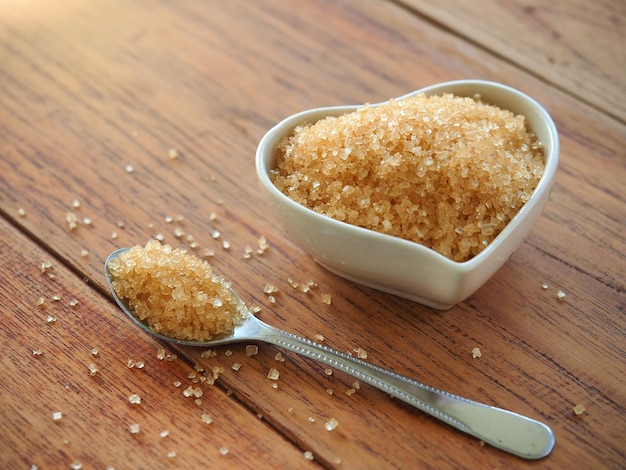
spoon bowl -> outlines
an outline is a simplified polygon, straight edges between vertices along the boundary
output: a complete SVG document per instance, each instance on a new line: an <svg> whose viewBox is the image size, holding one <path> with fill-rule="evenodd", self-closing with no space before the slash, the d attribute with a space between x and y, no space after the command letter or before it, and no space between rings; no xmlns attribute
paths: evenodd
<svg viewBox="0 0 626 470"><path fill-rule="evenodd" d="M236 342L249 341L265 342L312 359L339 370L419 409L436 418L497 448L526 459L538 459L547 456L553 448L555 440L551 429L543 423L515 413L481 403L446 392L405 377L344 353L266 324L253 315L239 296L229 286L228 288L238 301L237 309L244 314L243 319L231 333L219 335L208 341L200 342L170 338L153 331L135 316L125 301L118 296L113 287L113 279L109 269L110 262L129 248L115 250L105 261L105 276L112 295L121 310L138 326L149 334L161 340L183 346L192 346L208 348ZM220 282L224 282L222 278L215 276Z"/></svg>

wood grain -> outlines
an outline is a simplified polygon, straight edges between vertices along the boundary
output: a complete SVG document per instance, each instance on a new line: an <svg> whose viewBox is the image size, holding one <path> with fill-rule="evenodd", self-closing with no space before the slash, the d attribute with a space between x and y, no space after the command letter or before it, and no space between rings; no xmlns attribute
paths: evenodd
<svg viewBox="0 0 626 470"><path fill-rule="evenodd" d="M102 263L110 251L157 236L209 258L248 303L260 305L262 320L311 339L321 333L325 344L347 352L363 347L370 361L451 392L541 419L554 429L558 445L540 468L619 468L624 460L625 398L624 304L626 194L625 125L596 103L590 106L572 92L538 78L547 71L540 64L531 74L521 63L470 42L459 21L447 29L391 2L321 1L244 1L119 2L62 0L47 8L28 2L0 2L0 210L5 220L1 255L3 275L15 264L27 272L0 288L0 295L16 307L4 311L6 341L33 340L23 355L2 359L8 375L36 363L38 373L61 384L68 374L81 392L70 395L48 384L50 392L78 415L53 424L46 408L34 398L21 405L11 397L21 388L36 397L40 387L13 373L0 403L17 430L2 436L0 454L23 466L34 462L32 449L42 444L50 464L78 459L95 466L124 461L192 468L206 457L215 466L224 462L218 454L205 455L216 434L182 433L186 426L203 431L196 404L181 399L172 381L186 379L195 364L207 371L224 368L207 405L220 410L212 425L232 440L240 427L244 436L228 448L238 467L408 468L527 467L534 465L496 451L365 385L349 396L354 380L287 352L279 363L276 348L260 345L259 355L247 358L244 345L217 348L215 358L188 347L175 350L181 361L166 364L153 358L159 344L140 333L112 307L105 289ZM432 83L466 77L486 78L513 85L539 100L553 114L561 135L561 164L549 205L530 237L497 274L471 298L444 313L417 304L347 282L321 269L282 233L259 196L253 162L257 141L275 122L292 113L315 106L380 101ZM127 395L135 386L140 371L146 399L141 408L146 429L160 428L160 422L176 423L176 461L165 460L158 435L146 436L137 449L126 430ZM72 331L47 324L32 303L49 283L38 271L42 256L59 264L58 287L64 299L79 295L81 310L48 301L71 319ZM111 360L95 388L85 367L95 340L105 335ZM96 423L94 410L104 410L106 421L92 438L79 439ZM145 371L130 370L124 365L128 355L150 360ZM256 251L260 236L266 236L271 248L248 259L243 256L247 246ZM59 424L69 433L71 446L46 437ZM307 294L289 286L288 277L302 283L312 279L319 285ZM262 291L268 281L280 289L273 304ZM32 358L29 349L46 344L54 353ZM332 433L323 428L330 417L341 423ZM66 219L68 212L77 216L77 227L70 231ZM281 372L275 383L266 376L273 366ZM571 409L581 402L588 410L579 417ZM331 306L321 302L321 293L332 294ZM482 358L471 358L474 346L483 350ZM98 440L109 443L105 449L91 449ZM36 326L26 320L34 312L39 315ZM307 449L315 455L312 463L302 456Z"/></svg>
<svg viewBox="0 0 626 470"><path fill-rule="evenodd" d="M600 0L592 3L581 0L563 0L547 3L540 1L510 1L494 0L433 2L426 0L398 0L409 8L459 35L471 43L490 51L502 61L514 63L526 71L575 96L582 102L590 104L622 122L626 122L626 107L623 98L626 93L626 86L623 77L626 66L626 52L623 46L626 41L626 4L619 0Z"/></svg>

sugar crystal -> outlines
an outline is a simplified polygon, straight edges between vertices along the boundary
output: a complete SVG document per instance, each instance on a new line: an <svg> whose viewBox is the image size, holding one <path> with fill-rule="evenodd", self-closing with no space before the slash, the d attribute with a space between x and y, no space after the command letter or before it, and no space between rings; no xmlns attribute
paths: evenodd
<svg viewBox="0 0 626 470"><path fill-rule="evenodd" d="M325 422L324 426L327 431L331 431L335 429L338 425L339 424L337 420L335 418L331 418L329 421Z"/></svg>
<svg viewBox="0 0 626 470"><path fill-rule="evenodd" d="M129 403L134 404L141 404L141 397L137 394L131 394L128 398Z"/></svg>
<svg viewBox="0 0 626 470"><path fill-rule="evenodd" d="M354 112L337 117L329 117L312 124L296 127L292 135L283 139L276 148L277 167L272 171L271 178L278 189L293 200L317 212L347 223L422 244L455 261L466 261L480 252L496 237L531 196L544 170L543 148L536 136L527 130L524 117L473 99L450 95L430 96L418 95L376 106L365 106Z"/></svg>

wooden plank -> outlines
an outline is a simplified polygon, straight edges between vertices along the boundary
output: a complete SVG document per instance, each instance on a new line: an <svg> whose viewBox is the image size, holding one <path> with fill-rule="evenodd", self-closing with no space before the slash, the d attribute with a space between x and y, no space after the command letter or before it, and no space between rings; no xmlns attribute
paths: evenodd
<svg viewBox="0 0 626 470"><path fill-rule="evenodd" d="M620 0L602 0L590 2L584 0L530 1L508 1L494 0L433 2L428 0L398 0L412 10L446 28L450 29L468 41L496 55L499 59L513 63L532 74L547 81L557 88L567 91L582 101L600 109L622 122L626 122L626 106L623 99L626 94L626 85L623 78L626 67L626 51L623 46L626 42L626 3Z"/></svg>
<svg viewBox="0 0 626 470"><path fill-rule="evenodd" d="M619 431L624 429L624 291L619 282L624 273L624 126L502 61L387 2L302 2L290 9L282 2L181 2L176 5L149 1L132 3L64 0L48 11L15 4L1 10L0 68L0 207L5 215L66 262L96 289L103 289L102 262L110 251L160 234L173 245L215 251L210 260L248 302L262 306L261 319L304 336L325 335L325 343L347 352L362 347L373 362L446 390L546 420L557 433L557 448L542 464L546 468L617 466L624 458ZM562 137L562 165L549 207L528 241L497 275L471 299L443 314L342 280L320 269L279 231L258 195L253 166L254 149L263 132L285 115L315 106L382 100L434 82L466 77L481 77L509 83L537 97L554 115ZM266 423L261 432L280 435L313 453L316 462L327 468L486 467L525 466L523 462L487 447L366 386L348 397L353 380L288 353L283 364L274 359L278 350L261 346L259 355L248 359L242 345L217 349L217 357L206 359L193 349L178 349L179 356L206 369L225 368L219 382ZM138 351L154 351L154 345L115 315L121 335L135 338ZM179 438L192 460L204 457L202 442L193 435ZM308 295L290 288L286 279L315 280L320 286ZM285 442L281 451L288 467L303 463L302 454ZM263 255L243 256L246 245L255 249L262 234L271 245ZM263 445L264 453L241 466L272 465L273 452ZM262 289L268 281L280 287L276 303L270 303ZM266 375L273 366L282 373L276 390ZM111 308L92 292L92 309ZM336 417L340 427L328 433L322 423ZM589 412L575 417L571 407L583 402ZM78 227L69 231L66 213L76 214ZM126 339L115 339L110 348L127 349ZM330 307L319 300L322 292L333 294ZM557 288L568 293L565 302L556 301ZM479 360L470 355L477 345L485 352ZM168 149L177 148L180 158L170 159ZM235 361L243 365L237 373L230 368Z"/></svg>

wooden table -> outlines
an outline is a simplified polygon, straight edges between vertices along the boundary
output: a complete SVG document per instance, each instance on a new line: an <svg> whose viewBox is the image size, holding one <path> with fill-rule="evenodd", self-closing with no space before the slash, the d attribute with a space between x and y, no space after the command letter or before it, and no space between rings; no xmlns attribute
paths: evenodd
<svg viewBox="0 0 626 470"><path fill-rule="evenodd" d="M199 1L0 0L0 267L1 271L0 468L187 468L623 468L626 456L625 252L626 184L626 6L621 0L530 2L526 1L328 0ZM561 135L561 164L547 210L523 245L490 281L467 300L444 313L346 281L321 269L277 227L259 193L254 167L255 145L271 126L288 115L311 107L381 101L434 83L461 78L480 78L507 83L537 98L553 115ZM557 443L550 457L531 463L496 450L364 384L352 394L354 379L295 355L261 344L257 355L247 357L245 343L209 351L169 347L138 330L115 306L105 286L102 261L117 247L144 243L156 236L208 258L246 300L261 307L259 316L269 323L347 352L365 351L369 361L442 389L542 420L554 429ZM318 283L308 294L289 286L289 280ZM280 289L273 304L263 289L268 282ZM265 237L270 248L257 254L260 237ZM271 367L281 372L277 382L266 377ZM331 418L340 424L330 432L324 427ZM128 400L134 393L142 399L138 405ZM320 299L331 293L330 306ZM483 356L471 357L477 346Z"/></svg>

